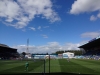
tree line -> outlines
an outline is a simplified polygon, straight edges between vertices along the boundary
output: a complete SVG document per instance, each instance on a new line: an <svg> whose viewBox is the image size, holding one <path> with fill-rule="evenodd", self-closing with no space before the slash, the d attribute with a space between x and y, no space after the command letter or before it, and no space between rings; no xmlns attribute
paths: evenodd
<svg viewBox="0 0 100 75"><path fill-rule="evenodd" d="M71 52L75 54L76 55L82 55L83 53L83 51L81 50L59 50L54 53L51 54L61 54L67 52Z"/></svg>

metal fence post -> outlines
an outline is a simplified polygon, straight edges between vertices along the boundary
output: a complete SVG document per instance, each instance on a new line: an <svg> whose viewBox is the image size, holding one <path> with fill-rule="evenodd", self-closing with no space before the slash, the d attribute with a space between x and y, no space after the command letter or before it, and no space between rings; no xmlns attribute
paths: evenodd
<svg viewBox="0 0 100 75"><path fill-rule="evenodd" d="M44 75L45 75L45 58L44 60Z"/></svg>
<svg viewBox="0 0 100 75"><path fill-rule="evenodd" d="M49 56L49 75L50 75L50 54Z"/></svg>

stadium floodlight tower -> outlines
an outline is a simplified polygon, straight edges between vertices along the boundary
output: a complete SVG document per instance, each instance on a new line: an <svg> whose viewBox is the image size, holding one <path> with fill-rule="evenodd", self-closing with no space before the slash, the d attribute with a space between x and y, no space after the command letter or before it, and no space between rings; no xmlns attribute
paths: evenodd
<svg viewBox="0 0 100 75"><path fill-rule="evenodd" d="M29 43L29 39L27 39L27 48L26 53L29 54L29 48L28 47Z"/></svg>

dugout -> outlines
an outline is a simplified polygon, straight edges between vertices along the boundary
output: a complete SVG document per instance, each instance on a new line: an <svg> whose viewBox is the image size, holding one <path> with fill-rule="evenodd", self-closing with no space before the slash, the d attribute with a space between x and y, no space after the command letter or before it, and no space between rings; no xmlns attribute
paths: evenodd
<svg viewBox="0 0 100 75"><path fill-rule="evenodd" d="M17 49L12 48L4 44L0 44L0 57L1 59L5 59L16 58L17 57L16 53L17 55Z"/></svg>
<svg viewBox="0 0 100 75"><path fill-rule="evenodd" d="M82 49L83 55L100 55L100 36L97 37L89 41L83 45L82 45L77 48L80 48L81 51Z"/></svg>

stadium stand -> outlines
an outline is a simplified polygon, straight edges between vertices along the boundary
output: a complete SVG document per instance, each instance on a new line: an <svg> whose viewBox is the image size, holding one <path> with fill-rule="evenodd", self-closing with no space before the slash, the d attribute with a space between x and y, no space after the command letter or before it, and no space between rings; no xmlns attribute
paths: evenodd
<svg viewBox="0 0 100 75"><path fill-rule="evenodd" d="M100 55L100 37L96 37L98 38L95 38L91 40L85 44L78 47L78 49L79 47L81 51L81 49L84 50L85 53L83 53L83 57L84 56L88 58L93 58L94 59L98 57L99 59Z"/></svg>
<svg viewBox="0 0 100 75"><path fill-rule="evenodd" d="M7 59L16 58L17 56L17 49L12 48L4 44L0 44L0 59Z"/></svg>
<svg viewBox="0 0 100 75"><path fill-rule="evenodd" d="M83 45L78 47L78 48L82 49L82 47L84 51L85 49L85 55L93 55L100 54L100 43L99 45L100 42L100 38L90 41L87 43Z"/></svg>

